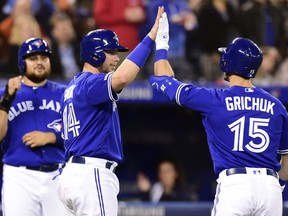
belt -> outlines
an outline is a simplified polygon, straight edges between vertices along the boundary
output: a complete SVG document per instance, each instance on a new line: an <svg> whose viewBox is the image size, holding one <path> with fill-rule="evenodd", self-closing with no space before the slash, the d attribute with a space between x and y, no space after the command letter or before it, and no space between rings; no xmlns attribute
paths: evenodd
<svg viewBox="0 0 288 216"><path fill-rule="evenodd" d="M71 160L71 163L86 164L87 162L85 157L77 156L73 156ZM112 171L113 172L115 172L116 168L114 165L113 167L114 163L115 162L107 161L104 163L104 167ZM97 159L95 158L95 160L99 160ZM101 158L100 160L102 160ZM98 164L97 162L96 164Z"/></svg>
<svg viewBox="0 0 288 216"><path fill-rule="evenodd" d="M31 170L45 172L52 172L58 170L60 167L60 165L56 163L54 164L47 165L35 166L18 166L20 167L27 168L25 169Z"/></svg>
<svg viewBox="0 0 288 216"><path fill-rule="evenodd" d="M236 174L247 174L262 175L264 174L268 175L273 176L278 179L278 173L275 171L271 169L267 168L229 168L231 169L227 169L225 173L226 173L226 176L228 176Z"/></svg>

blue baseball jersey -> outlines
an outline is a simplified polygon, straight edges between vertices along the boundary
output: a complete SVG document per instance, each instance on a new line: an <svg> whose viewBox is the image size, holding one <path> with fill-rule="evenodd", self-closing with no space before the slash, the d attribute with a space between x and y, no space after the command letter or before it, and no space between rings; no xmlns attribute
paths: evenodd
<svg viewBox="0 0 288 216"><path fill-rule="evenodd" d="M161 92L174 102L181 106L200 112L202 116L202 121L206 131L208 144L213 162L215 174L218 175L222 170L235 167L246 167L269 168L279 171L280 165L277 159L277 153L283 154L288 153L288 119L286 109L279 100L260 88L250 88L235 86L225 89L214 89L202 87L197 87L191 84L184 84L171 77L165 76L161 77L151 76L149 82L153 88Z"/></svg>
<svg viewBox="0 0 288 216"><path fill-rule="evenodd" d="M2 142L3 157L2 161L6 164L16 166L37 166L55 163L64 163L64 143L61 137L61 120L62 122L61 113L61 97L66 87L65 85L59 84L48 80L45 85L38 87L27 86L22 83L20 88L17 92L8 114L8 130L6 135ZM53 132L57 138L56 143L34 148L28 147L22 142L22 138L26 133L33 132L31 131ZM3 87L0 92L1 97L4 93L4 88Z"/></svg>
<svg viewBox="0 0 288 216"><path fill-rule="evenodd" d="M123 156L122 141L120 127L119 116L116 102L118 99L118 94L112 90L111 84L112 78L112 73L107 73L93 74L89 72L80 73L80 71L70 83L63 96L62 102L63 116L63 135L66 151L65 157L67 161L72 156L84 156L100 158L122 163L124 159Z"/></svg>

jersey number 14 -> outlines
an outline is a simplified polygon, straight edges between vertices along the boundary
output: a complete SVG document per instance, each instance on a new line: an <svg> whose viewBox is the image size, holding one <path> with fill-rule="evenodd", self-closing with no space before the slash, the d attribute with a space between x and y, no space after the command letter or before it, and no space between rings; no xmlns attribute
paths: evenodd
<svg viewBox="0 0 288 216"><path fill-rule="evenodd" d="M72 132L73 137L77 137L79 134L80 125L80 121L76 119L76 117L73 105L74 104L70 103L69 104L65 106L63 113L63 128L64 140L67 140L68 138L68 133L71 132Z"/></svg>

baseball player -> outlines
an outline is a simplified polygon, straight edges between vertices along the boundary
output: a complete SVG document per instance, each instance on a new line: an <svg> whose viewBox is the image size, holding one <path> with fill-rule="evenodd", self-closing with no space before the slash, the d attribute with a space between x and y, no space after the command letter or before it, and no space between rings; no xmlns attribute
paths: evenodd
<svg viewBox="0 0 288 216"><path fill-rule="evenodd" d="M173 70L167 60L169 33L169 27L165 12L160 20L158 33L156 39L155 74L149 78L149 82L152 87L180 106L200 112L202 116L202 121L206 131L208 143L218 183L212 212L213 216L233 215L266 216L282 216L282 189L278 181L280 166L277 156L277 150L282 156L280 177L284 182L288 180L288 136L287 111L280 101L260 88L253 86L251 79L255 77L258 69L262 62L262 52L256 44L247 38L236 38L226 48L218 48L221 53L220 67L224 74L224 79L229 82L229 89L212 89L183 83L174 78Z"/></svg>
<svg viewBox="0 0 288 216"><path fill-rule="evenodd" d="M83 70L77 74L74 79L70 82L64 94L61 107L63 116L63 136L66 150L65 155L67 162L65 167L62 173L59 177L58 192L59 197L69 211L70 215L109 216L117 216L118 207L117 196L119 189L119 182L117 177L114 172L116 166L124 161L121 135L119 119L116 101L118 100L118 95L124 87L133 81L140 69L144 64L154 46L160 15L164 12L164 7L159 7L157 17L154 25L148 34L143 40L128 56L115 71L119 59L118 52L124 52L128 50L126 47L119 45L119 41L115 32L109 30L101 29L95 30L90 32L83 37L81 43L81 59L84 63Z"/></svg>
<svg viewBox="0 0 288 216"><path fill-rule="evenodd" d="M61 85L47 80L50 74L50 58L51 52L45 40L38 38L30 38L20 46L18 54L18 64L21 75L8 80L6 87L0 90L1 99L0 104L0 140L2 140L3 162L2 210L4 216L38 216L67 215L66 211L59 199L57 193L57 181L52 178L59 173L58 168L65 162L64 157L64 145L61 136L61 127L60 100L66 86Z"/></svg>

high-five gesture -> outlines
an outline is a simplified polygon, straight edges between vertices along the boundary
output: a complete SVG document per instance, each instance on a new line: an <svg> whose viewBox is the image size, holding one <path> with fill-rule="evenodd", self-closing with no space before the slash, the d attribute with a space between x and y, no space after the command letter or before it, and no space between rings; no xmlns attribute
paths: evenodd
<svg viewBox="0 0 288 216"><path fill-rule="evenodd" d="M155 43L156 41L156 50L164 49L167 50L169 49L169 44L168 46L169 38L169 25L167 16L166 12L164 12L161 17L159 21L159 27L156 38Z"/></svg>
<svg viewBox="0 0 288 216"><path fill-rule="evenodd" d="M161 17L161 16L164 12L164 8L165 7L161 6L159 8L158 6L158 11L157 16L155 20L155 22L153 26L148 34L149 37L153 40L157 39L156 38L156 36L158 31L159 25L159 21Z"/></svg>

